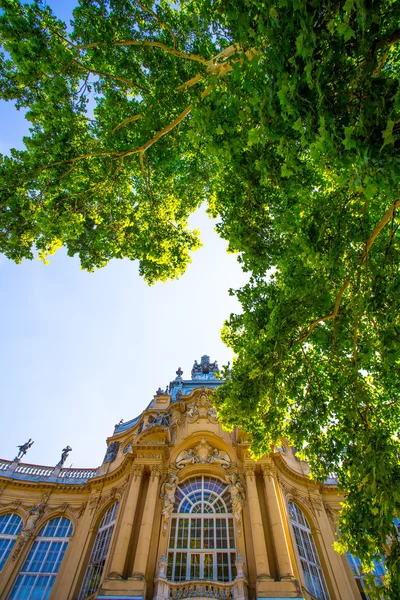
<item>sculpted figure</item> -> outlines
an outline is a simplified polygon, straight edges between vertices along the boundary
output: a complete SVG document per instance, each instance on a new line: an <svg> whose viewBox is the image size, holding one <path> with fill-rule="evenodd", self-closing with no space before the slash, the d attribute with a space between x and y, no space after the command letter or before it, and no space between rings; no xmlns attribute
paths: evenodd
<svg viewBox="0 0 400 600"><path fill-rule="evenodd" d="M232 506L234 518L238 521L240 520L241 512L242 512L245 500L245 493L244 488L237 474L232 474L228 476L229 489L231 496L232 502Z"/></svg>
<svg viewBox="0 0 400 600"><path fill-rule="evenodd" d="M211 453L209 460L210 463L216 463L221 465L222 467L227 468L230 466L230 459L228 454L224 451L219 451L218 449L214 448Z"/></svg>
<svg viewBox="0 0 400 600"><path fill-rule="evenodd" d="M115 441L109 444L103 463L110 462L110 463L114 461L117 455L119 449L120 443L121 442Z"/></svg>
<svg viewBox="0 0 400 600"><path fill-rule="evenodd" d="M176 460L176 466L180 469L184 467L185 465L190 464L194 464L196 461L194 450L192 448L188 450L183 450L178 456Z"/></svg>
<svg viewBox="0 0 400 600"><path fill-rule="evenodd" d="M29 510L29 516L21 532L20 539L25 542L32 536L37 523L43 514L45 510L46 506L46 500L42 500Z"/></svg>
<svg viewBox="0 0 400 600"><path fill-rule="evenodd" d="M175 501L175 497L178 478L174 473L169 473L166 480L161 487L161 497L163 504L163 508L162 513L165 519L169 519L173 511Z"/></svg>
<svg viewBox="0 0 400 600"><path fill-rule="evenodd" d="M20 449L16 458L19 459L26 455L28 449L33 445L34 441L30 438L27 442L22 445L16 446Z"/></svg>
<svg viewBox="0 0 400 600"><path fill-rule="evenodd" d="M62 451L61 457L59 463L55 466L59 467L58 466L62 467L65 462L69 454L72 450L72 446L71 448L68 444Z"/></svg>

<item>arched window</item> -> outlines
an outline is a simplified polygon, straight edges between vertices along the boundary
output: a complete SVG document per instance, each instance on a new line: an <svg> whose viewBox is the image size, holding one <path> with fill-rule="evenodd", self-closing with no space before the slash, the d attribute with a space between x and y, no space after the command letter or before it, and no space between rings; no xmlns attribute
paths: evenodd
<svg viewBox="0 0 400 600"><path fill-rule="evenodd" d="M202 580L226 582L231 581L236 577L236 561L234 528L230 493L227 485L216 479L208 476L198 476L188 480L177 486L176 493L176 500L171 520L169 543L167 577L170 581Z"/></svg>
<svg viewBox="0 0 400 600"><path fill-rule="evenodd" d="M289 502L289 510L294 533L307 590L317 598L323 600L329 600L329 596L324 576L309 524L305 516L296 504Z"/></svg>
<svg viewBox="0 0 400 600"><path fill-rule="evenodd" d="M18 514L11 513L0 516L0 571L2 570L6 561L10 554L15 543L16 539L22 528L22 519Z"/></svg>
<svg viewBox="0 0 400 600"><path fill-rule="evenodd" d="M66 517L60 517L48 521L41 529L33 544L27 557L19 574L10 596L10 600L47 600L49 596L62 560L65 553L72 530L71 522Z"/></svg>
<svg viewBox="0 0 400 600"><path fill-rule="evenodd" d="M105 513L100 523L91 553L78 600L83 600L94 593L98 589L103 571L109 548L113 531L115 525L118 509L118 503L114 503Z"/></svg>

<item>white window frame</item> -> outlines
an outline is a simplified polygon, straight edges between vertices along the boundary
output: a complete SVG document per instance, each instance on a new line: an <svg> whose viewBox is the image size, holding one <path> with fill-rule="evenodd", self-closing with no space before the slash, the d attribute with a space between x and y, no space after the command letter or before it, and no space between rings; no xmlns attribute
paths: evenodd
<svg viewBox="0 0 400 600"><path fill-rule="evenodd" d="M72 531L72 523L67 517L57 517L48 521L41 529L34 541L15 582L9 598L11 600L18 600L22 598L25 600L43 600L49 597L62 561L65 554ZM44 571L43 569L53 553L52 569ZM57 521L55 531L49 536L48 528ZM61 536L57 535L60 529L67 527L66 535ZM39 597L38 591L42 592ZM27 586L29 589L27 593ZM21 593L23 589L23 596Z"/></svg>
<svg viewBox="0 0 400 600"><path fill-rule="evenodd" d="M304 514L296 503L290 502L288 504L290 517L301 566L307 590L314 596L320 600L330 600L326 582L321 564L310 526Z"/></svg>
<svg viewBox="0 0 400 600"><path fill-rule="evenodd" d="M236 576L236 544L234 522L230 504L226 502L228 486L216 478L208 476L196 476L177 486L177 496L178 496L171 519L168 548L168 564L167 577L170 581L177 582L204 580L208 581L231 582ZM211 529L212 535L206 537L211 546L206 548L205 531L205 521L211 521L212 525ZM212 556L211 565L212 576L205 576L206 556ZM176 571L176 567L180 562L183 556L187 563L179 577ZM193 561L194 557L199 557L197 574L192 572L192 567L196 566ZM219 526L218 530L226 534L217 538L217 522ZM186 525L187 531L187 537L181 537ZM216 506L224 512L215 512ZM184 543L179 545L179 539L184 539ZM210 494L214 495L210 503ZM194 536L195 531L201 535Z"/></svg>
<svg viewBox="0 0 400 600"><path fill-rule="evenodd" d="M11 553L18 535L22 529L23 523L21 516L16 513L7 513L0 516L0 541L5 540L6 542L0 550L0 572L4 567L7 560ZM13 519L16 522L12 523Z"/></svg>
<svg viewBox="0 0 400 600"><path fill-rule="evenodd" d="M118 513L119 503L115 501L107 510L104 514L98 528L91 552L79 595L79 600L84 600L96 592L100 584L112 537Z"/></svg>

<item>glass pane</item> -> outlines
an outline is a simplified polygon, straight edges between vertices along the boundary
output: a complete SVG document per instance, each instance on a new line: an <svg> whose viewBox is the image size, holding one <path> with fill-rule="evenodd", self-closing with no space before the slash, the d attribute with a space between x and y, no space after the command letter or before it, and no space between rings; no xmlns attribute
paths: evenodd
<svg viewBox="0 0 400 600"><path fill-rule="evenodd" d="M213 554L204 554L204 579L208 580L212 580L213 578Z"/></svg>
<svg viewBox="0 0 400 600"><path fill-rule="evenodd" d="M200 579L200 554L191 554L190 571L190 579Z"/></svg>
<svg viewBox="0 0 400 600"><path fill-rule="evenodd" d="M227 524L225 519L218 519L217 517L216 522L216 540L217 548L227 548L228 546L227 535Z"/></svg>
<svg viewBox="0 0 400 600"><path fill-rule="evenodd" d="M212 549L215 547L214 538L214 519L209 519L205 518L204 521L203 548L208 549Z"/></svg>
<svg viewBox="0 0 400 600"><path fill-rule="evenodd" d="M177 548L186 548L188 547L189 525L189 519L185 518L180 518L178 523L177 544Z"/></svg>
<svg viewBox="0 0 400 600"><path fill-rule="evenodd" d="M174 580L177 581L185 581L186 579L187 554L185 553L177 552L176 555Z"/></svg>
<svg viewBox="0 0 400 600"><path fill-rule="evenodd" d="M217 577L218 581L226 582L229 581L229 564L228 553L217 553Z"/></svg>
<svg viewBox="0 0 400 600"><path fill-rule="evenodd" d="M190 537L190 548L199 549L201 548L201 530L202 520L199 518L191 518Z"/></svg>

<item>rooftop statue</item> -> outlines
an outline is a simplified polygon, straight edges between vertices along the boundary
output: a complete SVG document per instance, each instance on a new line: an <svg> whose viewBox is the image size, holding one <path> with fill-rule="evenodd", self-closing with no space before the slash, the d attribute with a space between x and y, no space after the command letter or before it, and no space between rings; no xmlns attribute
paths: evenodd
<svg viewBox="0 0 400 600"><path fill-rule="evenodd" d="M56 466L58 467L62 467L64 464L69 454L72 450L72 446L71 448L68 444L62 451L61 458L59 462Z"/></svg>
<svg viewBox="0 0 400 600"><path fill-rule="evenodd" d="M34 441L30 438L27 442L22 445L18 445L19 451L17 456L16 459L20 459L24 456L26 455L28 448L29 450L34 443Z"/></svg>

